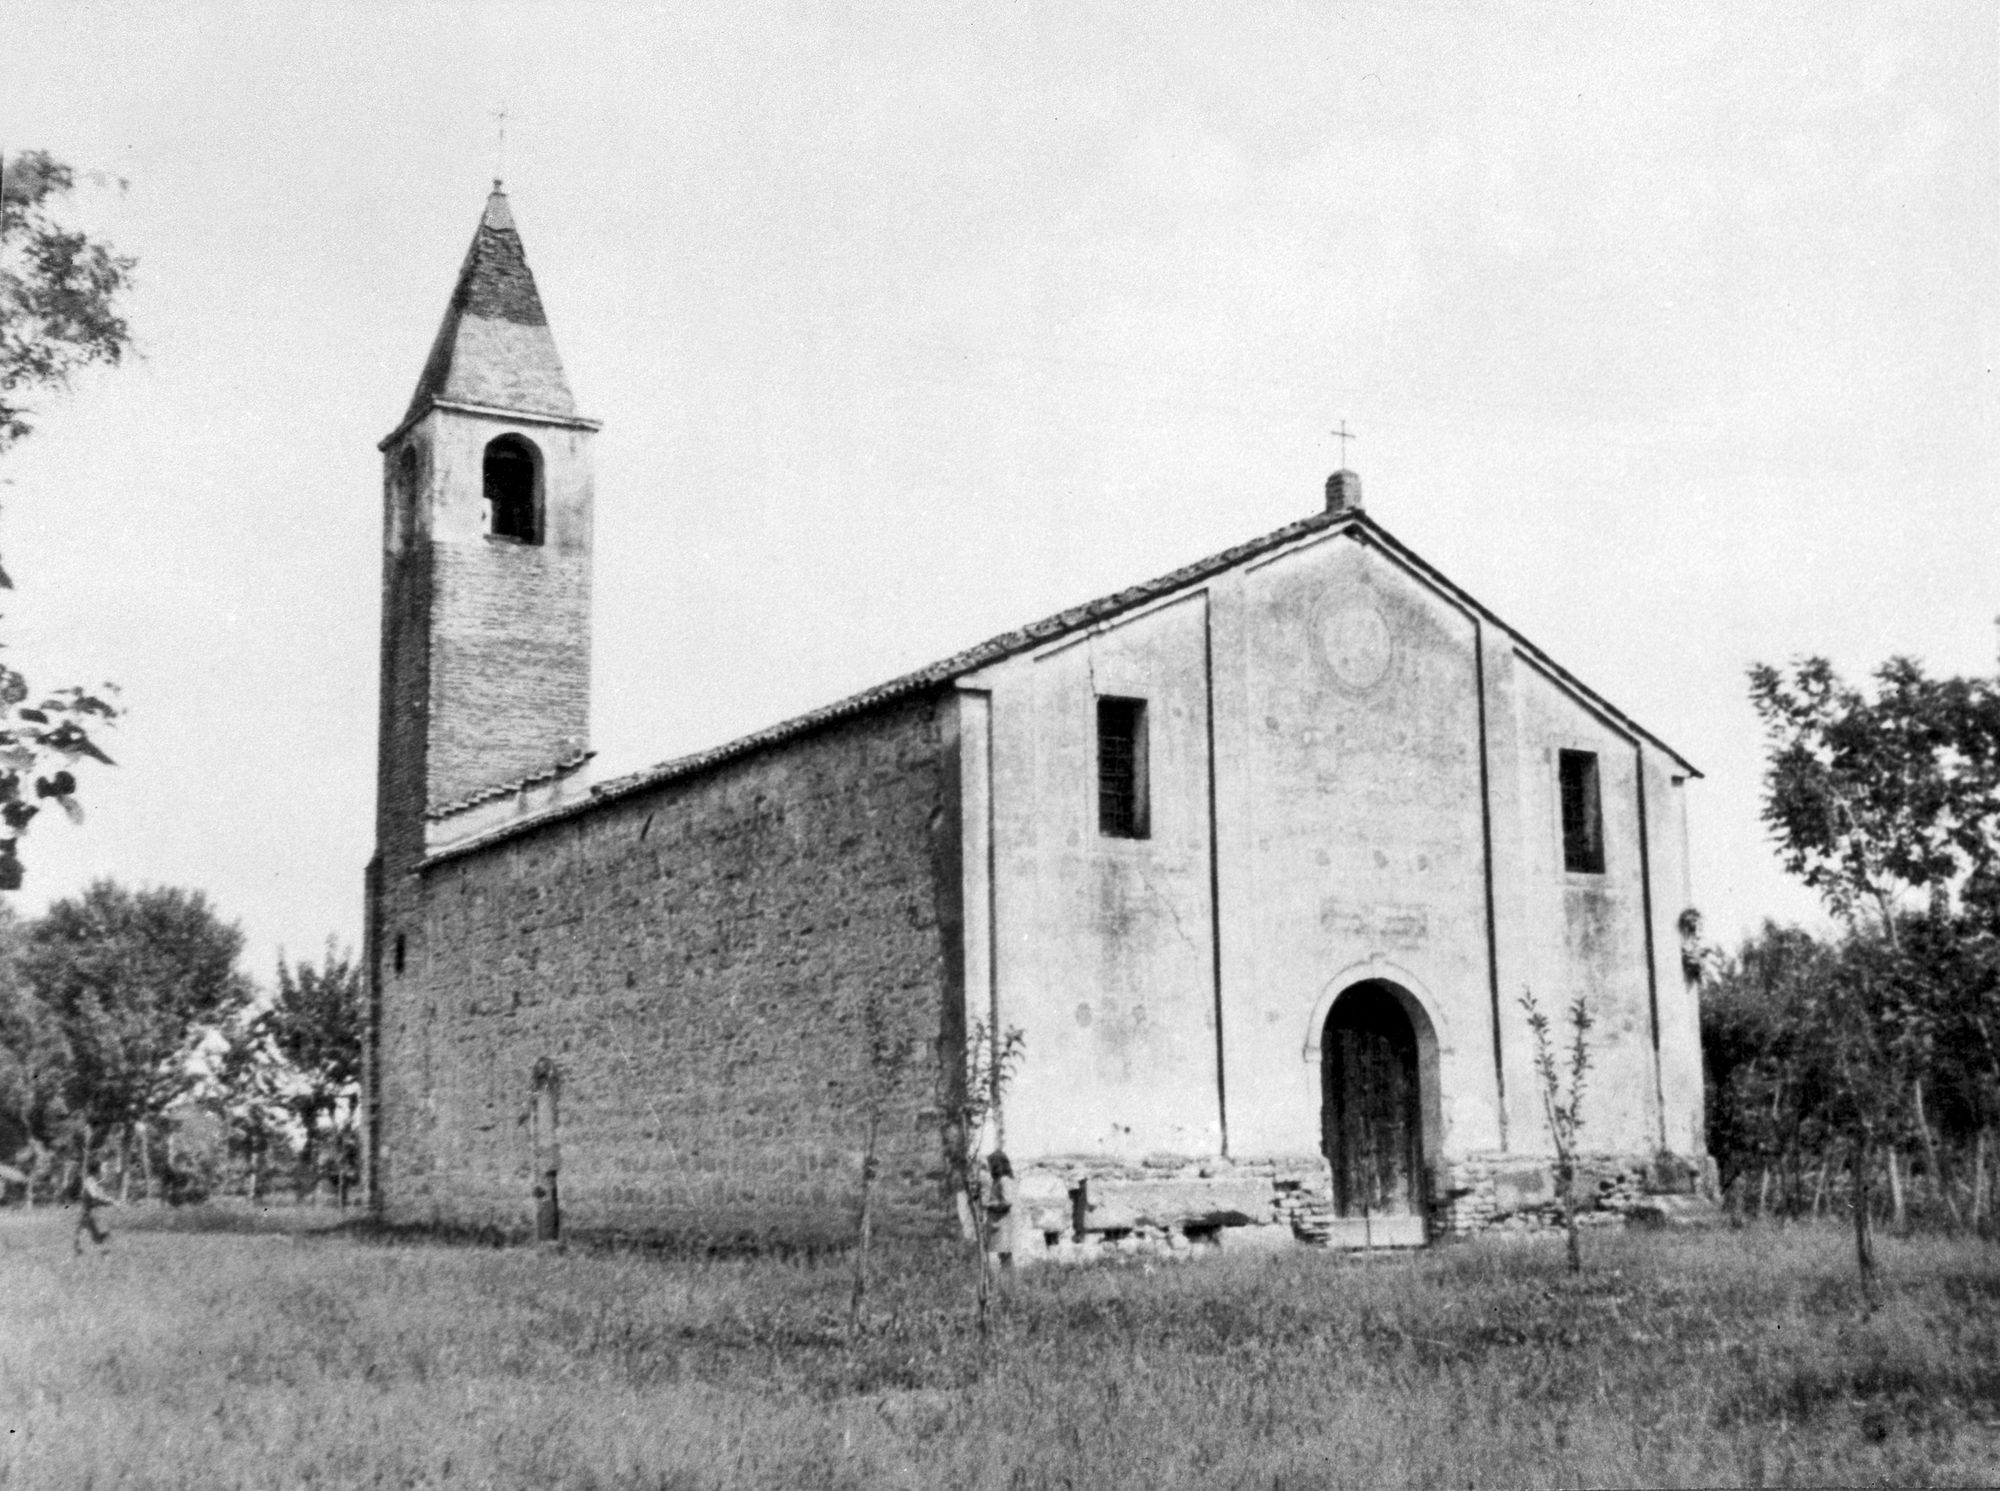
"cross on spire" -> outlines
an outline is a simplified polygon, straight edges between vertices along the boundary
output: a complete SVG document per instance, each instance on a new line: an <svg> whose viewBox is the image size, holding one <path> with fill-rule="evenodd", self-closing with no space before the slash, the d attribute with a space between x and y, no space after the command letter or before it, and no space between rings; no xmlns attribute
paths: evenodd
<svg viewBox="0 0 2000 1491"><path fill-rule="evenodd" d="M493 184L496 191L501 190L504 177L507 109L503 99L491 115L496 121L497 128L495 166Z"/></svg>
<svg viewBox="0 0 2000 1491"><path fill-rule="evenodd" d="M1341 442L1340 459L1340 464L1343 470L1346 466L1346 446L1348 441L1358 437L1346 429L1344 418L1337 428L1328 433Z"/></svg>

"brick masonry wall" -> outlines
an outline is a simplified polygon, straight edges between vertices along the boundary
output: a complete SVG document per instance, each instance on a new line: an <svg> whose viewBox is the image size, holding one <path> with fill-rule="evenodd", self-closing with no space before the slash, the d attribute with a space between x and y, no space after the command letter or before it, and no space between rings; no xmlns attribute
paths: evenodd
<svg viewBox="0 0 2000 1491"><path fill-rule="evenodd" d="M415 536L429 453L423 443L413 440L386 452L384 476L384 549L375 856L367 871L364 890L368 1033L363 1050L364 1193L372 1207L379 1197L374 1143L390 1073L383 1069L375 1036L381 1017L381 997L391 976L400 935L407 965L410 942L421 922L415 895L418 885L410 871L423 854L430 683L431 546Z"/></svg>
<svg viewBox="0 0 2000 1491"><path fill-rule="evenodd" d="M531 1070L545 1057L560 1068L561 1190L566 1231L814 1242L851 1236L869 1093L883 1094L878 1223L891 1232L936 1232L952 1227L937 1109L939 1049L960 1050L962 1012L955 717L949 700L913 699L443 862L383 894L382 946L404 931L412 953L401 977L383 963L381 1185L387 1219L525 1231L530 1222ZM873 998L902 1065L871 1090L867 1009ZM421 926L397 928L398 907Z"/></svg>
<svg viewBox="0 0 2000 1491"><path fill-rule="evenodd" d="M589 700L589 555L495 539L432 545L435 632L430 684L429 800L434 807L546 768L582 749L587 736Z"/></svg>

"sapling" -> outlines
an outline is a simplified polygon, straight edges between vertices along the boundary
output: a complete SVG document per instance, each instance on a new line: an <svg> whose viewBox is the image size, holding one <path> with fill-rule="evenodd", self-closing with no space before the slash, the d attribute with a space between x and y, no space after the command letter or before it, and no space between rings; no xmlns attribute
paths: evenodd
<svg viewBox="0 0 2000 1491"><path fill-rule="evenodd" d="M910 1046L892 1026L879 989L871 986L862 1006L866 1052L864 1135L853 1281L850 1298L849 1333L859 1332L869 1282L874 1224L875 1189L879 1171L879 1142L892 1091L910 1056Z"/></svg>
<svg viewBox="0 0 2000 1491"><path fill-rule="evenodd" d="M941 1072L945 1088L941 1107L946 1119L947 1159L955 1188L965 1207L965 1219L975 1245L978 1267L974 1318L982 1346L988 1335L991 1293L991 1264L988 1243L990 1221L987 1190L979 1179L987 1123L999 1110L1001 1099L1020 1061L1024 1037L1018 1026L999 1032L977 1019L966 1032L962 1066L957 1073Z"/></svg>
<svg viewBox="0 0 2000 1491"><path fill-rule="evenodd" d="M1591 1063L1588 1034L1595 1021L1585 996L1579 995L1568 1011L1572 1034L1567 1052L1567 1094L1563 1090L1564 1071L1553 1044L1550 1019L1540 1010L1531 989L1524 988L1520 1002L1535 1040L1535 1065L1546 1119L1557 1157L1557 1179L1570 1273L1580 1273L1582 1264L1577 1219L1577 1138L1582 1126L1582 1108L1587 1072Z"/></svg>

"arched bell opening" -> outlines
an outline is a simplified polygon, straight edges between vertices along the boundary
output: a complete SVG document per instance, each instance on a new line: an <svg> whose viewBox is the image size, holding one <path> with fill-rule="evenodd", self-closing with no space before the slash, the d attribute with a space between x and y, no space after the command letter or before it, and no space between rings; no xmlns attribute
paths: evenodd
<svg viewBox="0 0 2000 1491"><path fill-rule="evenodd" d="M1367 980L1348 987L1333 1001L1321 1033L1322 1149L1331 1168L1334 1209L1342 1217L1426 1216L1429 1209L1440 1122L1436 1036L1421 1006L1408 992L1385 980Z"/></svg>
<svg viewBox="0 0 2000 1491"><path fill-rule="evenodd" d="M495 439L486 446L483 461L483 491L487 506L487 531L491 536L527 544L541 544L543 535L540 455L531 442L516 434L506 434Z"/></svg>

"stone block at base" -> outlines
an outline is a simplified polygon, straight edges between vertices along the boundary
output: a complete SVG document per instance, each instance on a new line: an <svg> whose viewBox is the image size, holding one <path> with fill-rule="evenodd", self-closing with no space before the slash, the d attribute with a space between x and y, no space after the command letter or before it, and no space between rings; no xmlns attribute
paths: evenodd
<svg viewBox="0 0 2000 1491"><path fill-rule="evenodd" d="M1627 1224L1636 1228L1695 1228L1715 1224L1721 1219L1720 1208L1710 1199L1695 1195L1654 1195L1628 1206L1624 1213Z"/></svg>
<svg viewBox="0 0 2000 1491"><path fill-rule="evenodd" d="M1281 1223L1227 1227L1221 1228L1215 1237L1223 1253L1265 1253L1289 1250L1299 1245L1290 1227Z"/></svg>
<svg viewBox="0 0 2000 1491"><path fill-rule="evenodd" d="M1495 1171L1492 1178L1494 1211L1502 1215L1530 1211L1555 1201L1555 1189L1552 1175L1546 1166L1536 1165Z"/></svg>
<svg viewBox="0 0 2000 1491"><path fill-rule="evenodd" d="M1087 1229L1094 1231L1142 1227L1183 1228L1221 1227L1240 1230L1244 1224L1261 1223L1272 1214L1273 1185L1268 1179L1187 1178L1166 1180L1093 1180L1088 1187Z"/></svg>
<svg viewBox="0 0 2000 1491"><path fill-rule="evenodd" d="M1366 1218L1330 1217L1322 1224L1326 1228L1325 1246L1338 1249L1413 1248L1424 1246L1427 1240L1424 1219L1417 1216L1383 1216Z"/></svg>

